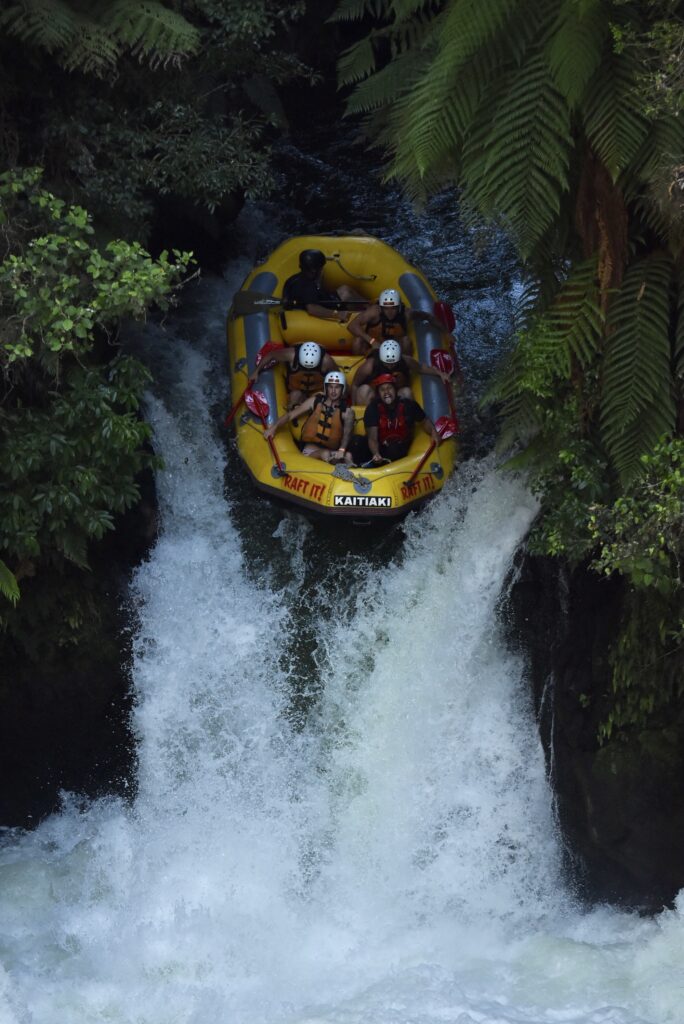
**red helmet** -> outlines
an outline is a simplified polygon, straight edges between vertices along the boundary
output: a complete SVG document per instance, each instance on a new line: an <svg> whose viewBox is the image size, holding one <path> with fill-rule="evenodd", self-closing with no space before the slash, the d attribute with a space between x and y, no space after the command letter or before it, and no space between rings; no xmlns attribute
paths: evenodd
<svg viewBox="0 0 684 1024"><path fill-rule="evenodd" d="M380 385L385 384L393 384L396 388L396 381L393 374L389 373L383 373L374 379L372 383L376 390Z"/></svg>

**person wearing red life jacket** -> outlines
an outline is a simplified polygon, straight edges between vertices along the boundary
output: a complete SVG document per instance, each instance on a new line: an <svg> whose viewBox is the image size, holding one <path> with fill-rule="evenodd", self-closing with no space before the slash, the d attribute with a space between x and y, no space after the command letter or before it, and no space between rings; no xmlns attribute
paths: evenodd
<svg viewBox="0 0 684 1024"><path fill-rule="evenodd" d="M367 407L364 414L364 422L371 463L378 464L386 460L394 461L403 457L408 453L413 439L415 423L420 423L423 429L438 446L441 439L434 425L427 417L421 406L411 398L399 396L393 375L386 373L377 377L373 382L376 392L376 396Z"/></svg>
<svg viewBox="0 0 684 1024"><path fill-rule="evenodd" d="M355 420L353 410L349 407L344 396L346 381L344 373L336 369L326 374L323 393L313 394L301 404L285 413L271 426L264 431L264 437L269 440L285 424L300 417L306 417L301 434L302 454L330 463L353 462L349 446Z"/></svg>
<svg viewBox="0 0 684 1024"><path fill-rule="evenodd" d="M288 392L288 410L300 404L313 394L320 393L323 389L324 378L327 373L338 369L336 361L319 345L311 340L301 344L272 350L255 369L249 378L249 384L253 385L264 368L271 368L273 363L284 363L286 368L286 385Z"/></svg>
<svg viewBox="0 0 684 1024"><path fill-rule="evenodd" d="M356 354L362 355L380 347L384 340L393 339L399 343L403 354L411 356L412 344L407 332L409 322L418 320L426 322L441 332L445 332L445 327L432 313L413 309L403 304L399 293L396 289L386 289L380 293L378 300L356 316L348 325L347 329L354 337L351 350Z"/></svg>
<svg viewBox="0 0 684 1024"><path fill-rule="evenodd" d="M412 394L409 382L411 372L440 377L444 381L448 381L448 375L433 367L419 362L411 356L403 355L399 342L394 339L389 339L382 342L379 349L373 349L356 372L352 392L352 404L368 405L374 398L374 391L371 381L383 373L393 375L400 397L412 398Z"/></svg>

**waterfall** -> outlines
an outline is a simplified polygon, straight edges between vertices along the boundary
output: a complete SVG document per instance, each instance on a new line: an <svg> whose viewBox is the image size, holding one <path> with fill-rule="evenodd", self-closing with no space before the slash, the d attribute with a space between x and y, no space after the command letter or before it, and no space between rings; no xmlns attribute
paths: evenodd
<svg viewBox="0 0 684 1024"><path fill-rule="evenodd" d="M376 544L336 538L251 494L238 459L215 427L228 400L222 363L223 317L234 282L206 281L168 331L148 325L132 343L152 366L157 383L146 408L165 467L158 480L161 522L158 544L132 580L130 602L137 623L132 674L136 699L133 722L138 744L138 788L134 799L87 802L65 793L62 810L30 833L8 833L0 851L0 1024L535 1024L674 1024L681 1019L684 930L679 909L652 919L578 904L563 877L551 797L521 660L504 647L496 607L512 558L536 511L522 480L499 473L492 458L465 464L435 501Z"/></svg>

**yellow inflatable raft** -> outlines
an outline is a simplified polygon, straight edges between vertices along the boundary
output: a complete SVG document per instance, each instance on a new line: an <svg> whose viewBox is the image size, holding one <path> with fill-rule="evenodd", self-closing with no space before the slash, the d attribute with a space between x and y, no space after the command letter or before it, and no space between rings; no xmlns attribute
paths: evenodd
<svg viewBox="0 0 684 1024"><path fill-rule="evenodd" d="M374 468L336 466L302 454L294 432L287 425L277 432L270 446L263 435L265 424L273 424L286 409L287 395L283 363L261 373L256 387L263 399L259 417L240 401L260 351L267 342L289 346L313 340L326 349L346 375L348 387L364 358L351 353L353 337L345 324L308 315L304 310L287 310L281 300L285 281L299 270L299 253L307 249L319 249L327 256L322 281L328 292L346 284L372 302L384 288L398 289L404 304L412 309L433 314L437 297L423 275L388 245L370 235L298 236L285 242L247 276L228 313L227 335L238 450L257 487L267 494L320 514L366 520L400 515L437 493L454 469L458 447L454 436L434 448L429 436L418 427L406 457ZM422 374L411 378L412 393L434 425L453 420L453 396L441 378ZM435 365L435 350L449 351L449 334L424 321L410 320L408 331L415 359L426 365ZM355 406L355 433L364 433L363 408Z"/></svg>

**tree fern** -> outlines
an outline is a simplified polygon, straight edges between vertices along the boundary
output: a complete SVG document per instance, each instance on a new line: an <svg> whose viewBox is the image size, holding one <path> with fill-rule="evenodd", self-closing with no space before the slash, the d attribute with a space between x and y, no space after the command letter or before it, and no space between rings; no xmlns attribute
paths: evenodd
<svg viewBox="0 0 684 1024"><path fill-rule="evenodd" d="M394 101L398 90L413 80L422 65L422 60L419 54L407 53L397 58L380 70L371 75L358 85L348 103L347 109L350 114L367 113L390 104Z"/></svg>
<svg viewBox="0 0 684 1024"><path fill-rule="evenodd" d="M367 78L375 70L375 62L374 35L372 33L342 53L338 62L338 77L341 85L350 85Z"/></svg>
<svg viewBox="0 0 684 1024"><path fill-rule="evenodd" d="M609 28L601 0L589 0L581 5L575 0L565 0L562 4L547 47L547 57L556 87L571 108L576 108L584 96L589 82L598 68L610 37Z"/></svg>
<svg viewBox="0 0 684 1024"><path fill-rule="evenodd" d="M103 75L113 70L124 50L154 65L175 61L196 51L199 44L199 31L179 14L156 0L105 0L80 3L75 0L21 0L10 5L0 16L0 27L19 39L48 51L67 68Z"/></svg>
<svg viewBox="0 0 684 1024"><path fill-rule="evenodd" d="M153 64L175 61L198 50L200 37L199 31L179 14L154 0L115 0L104 8L99 18L100 24L136 56L149 61Z"/></svg>
<svg viewBox="0 0 684 1024"><path fill-rule="evenodd" d="M515 237L523 255L528 255L533 246L545 233L558 215L561 193L568 188L568 173L571 138L569 112L562 98L553 85L548 67L540 55L534 55L519 72L512 72L502 86L490 124L481 121L485 133L473 134L465 147L463 161L464 199L487 217L495 210L499 211Z"/></svg>
<svg viewBox="0 0 684 1024"><path fill-rule="evenodd" d="M674 430L674 406L670 368L671 362L670 324L672 311L671 294L672 263L665 254L657 254L632 265L627 271L620 292L609 311L609 328L612 332L607 347L604 369L601 420L604 442L622 480L626 483L639 473L640 456L653 448L661 436Z"/></svg>
<svg viewBox="0 0 684 1024"><path fill-rule="evenodd" d="M677 294L677 304L674 353L674 369L677 385L679 400L684 402L684 274L680 269Z"/></svg>
<svg viewBox="0 0 684 1024"><path fill-rule="evenodd" d="M340 0L335 10L330 16L328 20L332 22L361 20L367 15L379 19L386 15L391 4L386 0Z"/></svg>
<svg viewBox="0 0 684 1024"><path fill-rule="evenodd" d="M67 49L73 41L80 20L78 14L64 0L21 0L21 2L10 3L5 11L0 12L0 28L29 43L38 46L50 53Z"/></svg>
<svg viewBox="0 0 684 1024"><path fill-rule="evenodd" d="M584 113L585 130L590 143L610 173L614 181L638 154L648 132L648 123L634 102L635 68L630 57L614 55L605 61L592 79L587 89L588 98Z"/></svg>

